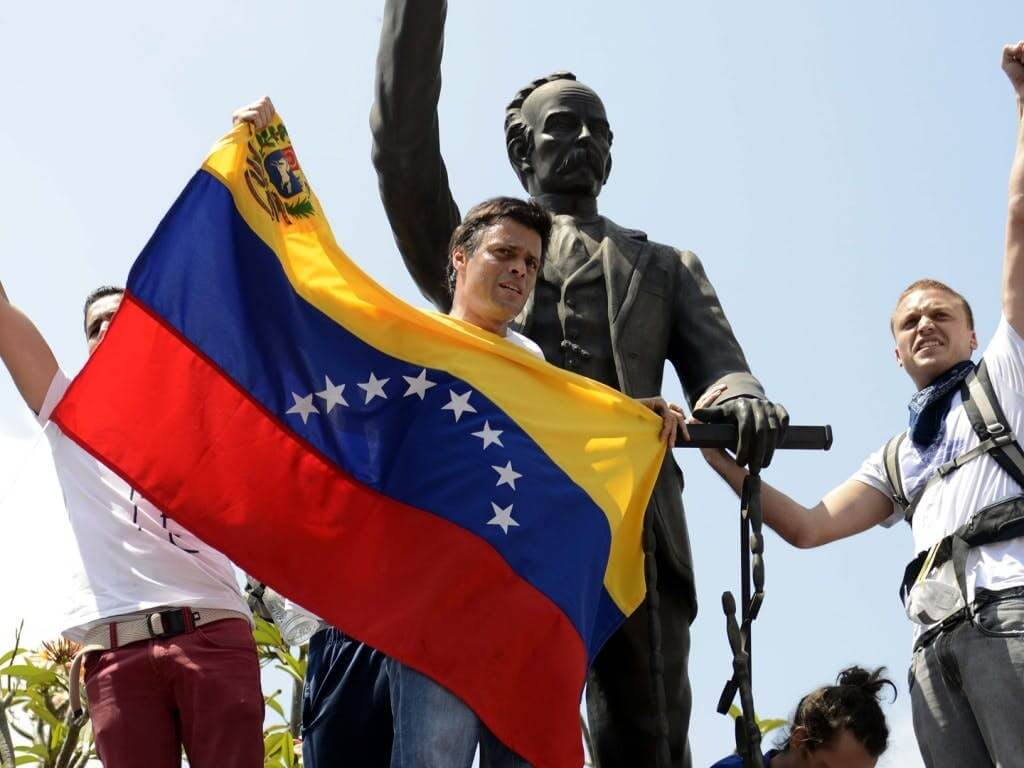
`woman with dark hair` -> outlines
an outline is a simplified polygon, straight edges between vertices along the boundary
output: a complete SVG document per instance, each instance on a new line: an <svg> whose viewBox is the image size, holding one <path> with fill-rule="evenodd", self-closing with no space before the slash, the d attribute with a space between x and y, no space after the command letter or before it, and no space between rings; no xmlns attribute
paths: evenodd
<svg viewBox="0 0 1024 768"><path fill-rule="evenodd" d="M891 687L895 698L896 688L892 681L881 676L885 668L873 672L854 666L841 671L836 685L819 688L803 697L796 708L790 731L777 747L764 755L764 768L874 768L878 758L887 748L888 728L879 702L881 691L886 685ZM740 755L733 755L716 763L712 768L743 768Z"/></svg>

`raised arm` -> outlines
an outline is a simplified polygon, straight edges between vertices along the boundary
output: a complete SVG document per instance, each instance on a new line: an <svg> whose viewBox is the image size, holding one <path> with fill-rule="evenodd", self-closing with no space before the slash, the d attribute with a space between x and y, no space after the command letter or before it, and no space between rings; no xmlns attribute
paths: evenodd
<svg viewBox="0 0 1024 768"><path fill-rule="evenodd" d="M373 141L373 162L378 174L380 194L400 252L408 270L422 293L443 312L451 308L446 278L449 238L461 219L450 191L447 172L441 155L437 107L441 85L441 66L446 0L386 0L376 70L375 99L370 118Z"/></svg>
<svg viewBox="0 0 1024 768"><path fill-rule="evenodd" d="M1013 45L1006 46L1003 51L1002 65L1014 88L1017 99L1018 125L1016 146L1009 184L1006 250L1004 260L1002 294L1003 310L1008 322L1019 334L1024 335L1024 40Z"/></svg>
<svg viewBox="0 0 1024 768"><path fill-rule="evenodd" d="M58 368L56 360L49 346L41 334L28 317L10 303L1 283L0 286L0 357L9 371L20 393L33 412L38 413L43 404L48 389Z"/></svg>
<svg viewBox="0 0 1024 768"><path fill-rule="evenodd" d="M892 502L880 491L851 478L828 493L813 507L805 507L763 481L761 485L761 500L765 523L793 546L804 548L815 547L862 532L884 521L892 513ZM747 473L722 451L705 450L704 456L713 469L739 494Z"/></svg>

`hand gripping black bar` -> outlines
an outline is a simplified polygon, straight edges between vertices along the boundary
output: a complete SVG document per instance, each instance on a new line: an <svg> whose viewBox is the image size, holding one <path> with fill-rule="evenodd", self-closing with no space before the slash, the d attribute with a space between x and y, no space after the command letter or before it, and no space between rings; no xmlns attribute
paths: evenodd
<svg viewBox="0 0 1024 768"><path fill-rule="evenodd" d="M737 426L730 424L706 424L695 423L686 425L690 436L689 442L678 438L675 448L718 448L735 450L738 439ZM804 426L796 425L787 427L783 438L775 448L785 450L830 450L833 439L831 425L815 426Z"/></svg>

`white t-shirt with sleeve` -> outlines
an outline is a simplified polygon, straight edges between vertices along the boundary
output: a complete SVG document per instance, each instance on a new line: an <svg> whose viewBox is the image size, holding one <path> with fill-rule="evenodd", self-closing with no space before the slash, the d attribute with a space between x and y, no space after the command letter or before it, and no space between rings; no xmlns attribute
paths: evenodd
<svg viewBox="0 0 1024 768"><path fill-rule="evenodd" d="M1022 493L1022 488L986 453L969 462L927 490L915 511L912 527L915 553L930 549L934 544L963 525L981 508ZM1024 340L1002 316L994 336L983 355L997 398L1018 441L1024 439ZM977 446L979 442L963 405L962 397L958 391L951 402L943 436L938 444L921 453L908 437L900 446L899 458L906 495L910 499L942 464ZM1024 585L1024 537L974 548L969 551L966 567L968 597L973 600L976 588L995 590ZM883 446L870 456L852 478L892 496L884 467ZM893 502L893 514L882 524L889 527L903 520L903 511Z"/></svg>
<svg viewBox="0 0 1024 768"><path fill-rule="evenodd" d="M81 555L72 577L69 613L62 633L71 640L82 641L88 629L110 618L166 606L227 609L249 616L247 605L239 590L230 561L171 520L133 490L120 477L69 438L49 418L66 392L71 381L58 369L37 417L48 439L71 527Z"/></svg>
<svg viewBox="0 0 1024 768"><path fill-rule="evenodd" d="M533 340L522 334L509 328L507 334L504 338L508 341L528 351L543 360L545 359L542 349Z"/></svg>

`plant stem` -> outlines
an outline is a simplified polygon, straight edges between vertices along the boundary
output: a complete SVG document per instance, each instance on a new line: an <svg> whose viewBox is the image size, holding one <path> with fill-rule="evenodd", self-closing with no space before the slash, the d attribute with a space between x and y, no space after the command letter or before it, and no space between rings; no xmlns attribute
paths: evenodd
<svg viewBox="0 0 1024 768"><path fill-rule="evenodd" d="M4 768L14 768L15 764L13 741L8 724L7 715L8 710L13 699L13 694L9 694L0 701L0 765Z"/></svg>
<svg viewBox="0 0 1024 768"><path fill-rule="evenodd" d="M301 727L301 719L303 692L303 684L297 680L293 680L293 687L289 723L289 729L293 738L299 738ZM302 661L306 658L308 646L304 645L299 648L299 660Z"/></svg>
<svg viewBox="0 0 1024 768"><path fill-rule="evenodd" d="M66 730L65 738L57 757L54 768L71 768L75 757L75 751L78 744L80 732L82 728L88 720L88 715L84 713L76 717L72 712L69 706L64 719Z"/></svg>

